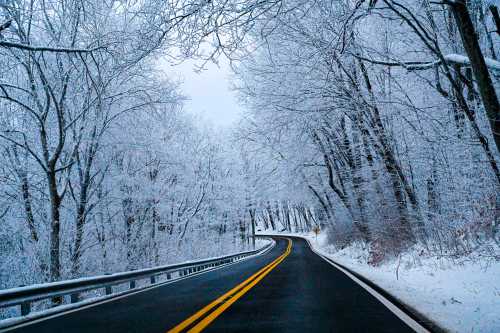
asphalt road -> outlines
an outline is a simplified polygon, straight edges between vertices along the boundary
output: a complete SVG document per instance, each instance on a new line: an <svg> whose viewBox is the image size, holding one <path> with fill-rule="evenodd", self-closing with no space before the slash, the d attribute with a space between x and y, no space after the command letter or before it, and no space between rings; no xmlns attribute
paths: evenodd
<svg viewBox="0 0 500 333"><path fill-rule="evenodd" d="M288 239L278 238L274 249L261 256L183 280L105 303L19 328L12 332L72 332L104 332L108 333L141 332L151 332L164 333L176 327L201 309L212 303L213 307L201 315L182 331L202 327L203 332L396 332L414 332L408 326L370 294L344 274L312 252L304 240L295 238L287 256ZM248 282L226 299L213 303L216 299L244 281ZM267 270L249 280L247 278L267 266Z"/></svg>

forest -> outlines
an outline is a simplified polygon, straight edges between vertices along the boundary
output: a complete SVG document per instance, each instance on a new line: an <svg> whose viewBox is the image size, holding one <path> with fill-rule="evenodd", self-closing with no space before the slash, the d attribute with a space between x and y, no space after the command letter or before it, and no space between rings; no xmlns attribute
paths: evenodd
<svg viewBox="0 0 500 333"><path fill-rule="evenodd" d="M0 0L0 289L136 269L224 254L255 247L255 232L266 231L306 232L317 229L326 234L330 245L339 249L358 243L369 253L368 264L375 266L415 248L429 256L455 259L473 254L498 261L500 241L500 105L498 95L500 87L500 3L495 0L369 0ZM162 71L160 60L176 63L189 59L215 63L222 57L231 60L234 91L246 111L239 123L227 132L200 124L183 106L188 97L179 82Z"/></svg>

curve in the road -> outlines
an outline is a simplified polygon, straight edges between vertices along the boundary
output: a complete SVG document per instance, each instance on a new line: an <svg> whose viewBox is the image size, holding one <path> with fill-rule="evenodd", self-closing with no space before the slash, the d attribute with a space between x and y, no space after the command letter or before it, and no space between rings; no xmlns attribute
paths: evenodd
<svg viewBox="0 0 500 333"><path fill-rule="evenodd" d="M407 324L392 312L379 300L341 271L313 252L303 239L293 237L293 244L285 238L276 237L276 247L261 256L175 282L146 290L129 296L48 319L17 328L12 332L73 332L104 332L108 333L139 332L165 333L169 329L179 327L176 332L196 331L211 332L398 332L415 332ZM186 325L179 325L189 320Z"/></svg>
<svg viewBox="0 0 500 333"><path fill-rule="evenodd" d="M238 285L190 317L167 332L168 333L179 333L192 325L194 326L187 331L193 333L201 332L204 329L223 312L258 283L278 265L290 254L292 245L291 239L288 239L288 245L286 250L283 254ZM199 318L203 318L197 324L193 325Z"/></svg>

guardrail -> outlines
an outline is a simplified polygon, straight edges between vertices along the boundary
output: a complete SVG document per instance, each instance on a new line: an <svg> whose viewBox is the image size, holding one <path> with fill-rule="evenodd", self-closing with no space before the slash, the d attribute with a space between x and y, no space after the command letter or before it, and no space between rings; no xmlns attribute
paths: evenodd
<svg viewBox="0 0 500 333"><path fill-rule="evenodd" d="M272 241L262 248L255 250L219 257L192 262L170 265L160 266L152 268L99 276L42 284L2 290L0 292L0 308L20 306L20 312L21 316L27 316L31 311L31 306L33 302L59 298L70 295L70 303L77 303L82 301L80 295L84 292L100 289L104 289L105 296L114 297L113 286L128 284L128 292L132 292L136 290L136 281L149 279L149 284L152 285L159 283L159 279L162 275L168 280L172 280L175 273L180 277L241 260L248 257L264 252L270 249L274 242Z"/></svg>

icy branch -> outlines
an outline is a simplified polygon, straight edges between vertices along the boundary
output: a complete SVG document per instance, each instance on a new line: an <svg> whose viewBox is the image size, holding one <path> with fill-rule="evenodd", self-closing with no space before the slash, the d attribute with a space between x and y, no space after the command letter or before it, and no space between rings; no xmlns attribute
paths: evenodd
<svg viewBox="0 0 500 333"><path fill-rule="evenodd" d="M68 53L89 53L105 48L102 46L88 49L70 48L58 48L42 46L34 46L26 44L12 42L0 40L0 47L10 48L14 48L31 51L44 52Z"/></svg>
<svg viewBox="0 0 500 333"><path fill-rule="evenodd" d="M0 32L10 27L10 26L12 22L12 20L10 19L0 25Z"/></svg>
<svg viewBox="0 0 500 333"><path fill-rule="evenodd" d="M359 56L356 56L357 58L370 63L375 64L388 66L393 67L402 67L410 71L417 70L424 70L431 69L441 64L441 60L422 62L415 61L413 62L396 62L377 60L367 58ZM447 64L454 64L462 66L470 66L470 61L468 57L462 55L456 54L448 54L443 57ZM489 58L485 58L486 65L492 70L496 71L500 71L500 62Z"/></svg>

